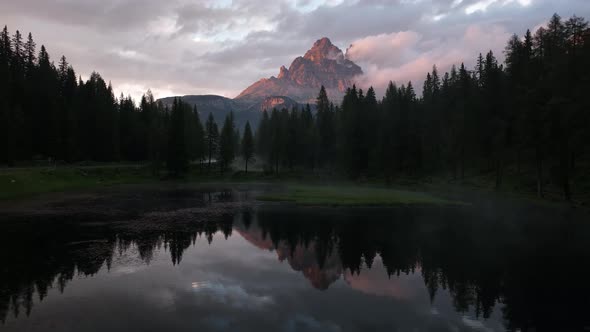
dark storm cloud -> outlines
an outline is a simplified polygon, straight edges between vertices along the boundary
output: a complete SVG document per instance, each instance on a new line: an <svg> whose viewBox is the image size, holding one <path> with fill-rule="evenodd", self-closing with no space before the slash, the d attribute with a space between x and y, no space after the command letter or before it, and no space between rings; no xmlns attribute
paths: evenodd
<svg viewBox="0 0 590 332"><path fill-rule="evenodd" d="M507 38L514 32L521 34L528 28L540 26L556 11L566 18L574 14L590 18L590 1L584 0L345 0L283 0L279 1L251 0L194 1L186 0L4 0L0 8L0 22L8 25L10 30L31 31L39 45L45 44L55 60L64 53L78 72L85 77L95 69L114 84L116 90L137 96L150 87L156 95L215 93L234 97L242 89L259 78L277 74L280 65L288 66L294 57L303 54L317 38L326 36L343 49L352 44L349 56L362 65L366 75L358 80L361 84L382 86L389 80L404 82L408 80L421 81L424 74L435 62L443 70L464 60L469 65L477 54L492 49L500 58Z"/></svg>

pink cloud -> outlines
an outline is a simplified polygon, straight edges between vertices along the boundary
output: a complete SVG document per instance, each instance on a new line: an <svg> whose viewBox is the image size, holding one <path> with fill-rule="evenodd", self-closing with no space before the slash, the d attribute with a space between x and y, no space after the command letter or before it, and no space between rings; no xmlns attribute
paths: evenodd
<svg viewBox="0 0 590 332"><path fill-rule="evenodd" d="M347 51L347 57L354 61L368 61L385 65L398 65L411 58L415 48L422 38L421 34L411 31L403 31L389 34L382 34L374 36L370 36L356 41L351 45Z"/></svg>
<svg viewBox="0 0 590 332"><path fill-rule="evenodd" d="M374 86L378 93L383 93L389 81L393 81L400 85L412 81L417 93L421 94L422 84L426 74L432 70L433 65L437 66L441 76L450 69L453 64L459 65L463 62L469 68L473 68L478 54L492 50L499 60L503 61L503 50L510 35L503 26L476 24L466 27L458 36L451 36L426 39L418 33L413 31L406 31L370 36L354 41L346 53L348 57L362 66L365 74L357 78L357 84L362 87Z"/></svg>

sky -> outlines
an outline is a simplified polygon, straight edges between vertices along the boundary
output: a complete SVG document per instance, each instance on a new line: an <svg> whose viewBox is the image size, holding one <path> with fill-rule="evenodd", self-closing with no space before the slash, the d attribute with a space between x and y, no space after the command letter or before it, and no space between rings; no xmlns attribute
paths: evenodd
<svg viewBox="0 0 590 332"><path fill-rule="evenodd" d="M258 79L278 74L281 65L289 66L294 57L303 55L318 38L327 37L363 68L364 76L356 78L360 87L375 86L379 93L391 79L399 84L413 81L419 87L427 72L436 64L440 71L447 71L451 65L463 62L472 68L478 54L492 50L501 60L506 42L513 33L521 35L529 28L533 30L545 24L554 12L566 19L575 14L590 19L590 0L219 0L0 0L0 25L7 25L11 33L18 29L23 33L31 32L38 46L44 44L55 63L64 54L78 74L86 79L94 70L111 82L116 92L138 98L150 88L156 97L192 94L217 94L232 98Z"/></svg>

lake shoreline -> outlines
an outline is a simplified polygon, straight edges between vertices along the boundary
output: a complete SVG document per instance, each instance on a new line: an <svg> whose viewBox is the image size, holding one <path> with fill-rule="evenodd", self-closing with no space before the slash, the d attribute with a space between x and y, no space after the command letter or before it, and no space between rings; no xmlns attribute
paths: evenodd
<svg viewBox="0 0 590 332"><path fill-rule="evenodd" d="M66 166L10 169L0 169L0 209L29 201L46 200L66 195L86 195L98 191L122 186L173 187L201 188L207 186L269 185L279 190L261 196L261 201L290 202L300 205L325 206L390 206L400 204L465 204L464 197L469 197L473 194L505 199L524 200L543 205L568 206L584 208L588 205L585 201L565 202L551 196L543 199L537 197L532 193L508 189L495 190L477 182L463 182L431 177L426 179L401 177L394 181L385 181L381 179L366 179L359 181L352 181L342 177L300 173L294 172L277 175L260 172L229 172L222 174L216 171L207 172L195 169L184 179L172 179L153 176L148 166L142 165L115 165L79 166ZM361 190L361 195L349 193Z"/></svg>

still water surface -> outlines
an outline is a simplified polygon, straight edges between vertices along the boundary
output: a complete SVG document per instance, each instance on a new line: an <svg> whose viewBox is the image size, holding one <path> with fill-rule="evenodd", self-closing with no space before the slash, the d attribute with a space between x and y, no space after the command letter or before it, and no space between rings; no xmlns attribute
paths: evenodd
<svg viewBox="0 0 590 332"><path fill-rule="evenodd" d="M536 206L518 207L485 203L466 207L340 208L304 208L281 204L260 204L253 201L248 190L226 191L163 190L151 192L117 193L53 202L28 213L0 214L0 331L485 331L526 330L576 331L590 327L590 257L588 224L582 212Z"/></svg>

